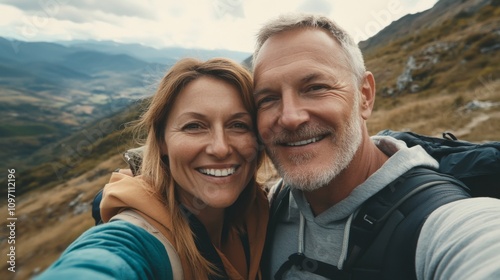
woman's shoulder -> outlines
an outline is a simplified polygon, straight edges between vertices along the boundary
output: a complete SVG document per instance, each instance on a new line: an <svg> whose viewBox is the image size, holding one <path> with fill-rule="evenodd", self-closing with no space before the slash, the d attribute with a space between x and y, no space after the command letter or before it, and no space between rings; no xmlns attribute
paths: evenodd
<svg viewBox="0 0 500 280"><path fill-rule="evenodd" d="M86 243L90 241L99 240L99 246L106 245L115 245L124 244L128 249L147 250L151 253L161 254L164 250L164 247L160 241L143 228L127 221L121 220L113 220L113 221L92 227L81 235L75 242L84 242ZM135 242L140 241L142 242Z"/></svg>
<svg viewBox="0 0 500 280"><path fill-rule="evenodd" d="M172 276L172 272L168 256L162 243L155 237L142 228L125 221L115 221L92 227L86 231L65 250L61 257L36 279L53 279L57 278L88 279L92 278L97 279L165 279Z"/></svg>

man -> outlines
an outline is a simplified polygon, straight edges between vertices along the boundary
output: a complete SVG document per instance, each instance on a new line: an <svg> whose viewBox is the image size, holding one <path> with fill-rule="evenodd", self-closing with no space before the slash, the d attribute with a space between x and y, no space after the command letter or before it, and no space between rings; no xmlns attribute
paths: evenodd
<svg viewBox="0 0 500 280"><path fill-rule="evenodd" d="M253 61L254 73L255 97L258 108L258 130L268 153L283 180L284 185L291 187L291 194L286 200L286 207L276 215L268 237L267 259L263 260L263 272L266 279L278 276L288 279L326 279L334 268L343 271L348 266L345 262L348 254L350 225L357 210L372 196L411 169L418 166L437 168L439 164L419 146L409 148L402 142L387 136L369 137L366 122L372 113L375 97L375 80L373 74L366 71L360 50L348 34L328 18L306 15L302 16L283 16L266 24L259 32ZM414 233L424 223L418 237L418 244L411 254L402 255L393 262L382 258L380 268L375 274L337 274L333 277L412 279L500 279L500 225L498 216L500 205L498 200L485 198L465 199L469 196L456 186L455 201L437 209L426 209L419 224L414 225ZM401 246L415 247L411 234L401 242ZM286 261L293 255L307 257L299 261ZM441 195L444 204L448 202L445 195Z"/></svg>

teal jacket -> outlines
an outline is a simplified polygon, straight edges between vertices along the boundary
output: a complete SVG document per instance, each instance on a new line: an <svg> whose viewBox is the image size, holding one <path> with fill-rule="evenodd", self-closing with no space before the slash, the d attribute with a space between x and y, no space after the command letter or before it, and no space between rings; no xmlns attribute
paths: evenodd
<svg viewBox="0 0 500 280"><path fill-rule="evenodd" d="M84 233L67 248L56 262L35 278L36 280L57 279L69 279L73 280L84 279L98 280L103 279L173 279L171 265L165 248L159 240L144 229L124 221L115 221L90 228Z"/></svg>

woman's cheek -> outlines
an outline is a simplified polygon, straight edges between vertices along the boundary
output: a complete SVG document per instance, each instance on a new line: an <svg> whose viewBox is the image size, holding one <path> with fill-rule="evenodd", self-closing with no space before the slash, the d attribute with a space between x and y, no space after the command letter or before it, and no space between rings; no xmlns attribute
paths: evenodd
<svg viewBox="0 0 500 280"><path fill-rule="evenodd" d="M247 162L250 162L255 161L256 163L258 151L258 145L255 136L247 136L249 137L245 137L245 139L240 139L239 143L241 143L240 148L240 153Z"/></svg>

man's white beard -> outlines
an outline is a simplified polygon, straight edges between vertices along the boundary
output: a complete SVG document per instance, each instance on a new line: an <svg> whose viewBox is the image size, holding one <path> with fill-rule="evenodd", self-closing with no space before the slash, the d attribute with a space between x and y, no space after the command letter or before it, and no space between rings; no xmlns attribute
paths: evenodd
<svg viewBox="0 0 500 280"><path fill-rule="evenodd" d="M327 185L346 168L348 167L360 145L362 140L361 121L359 114L359 109L358 98L355 98L354 107L347 124L341 134L337 133L333 129L329 128L331 140L336 144L337 153L335 157L330 159L320 168L308 168L307 165L316 155L312 153L306 153L298 155L290 155L287 160L291 162L296 166L291 170L287 170L278 162L277 157L272 151L268 150L269 155L280 175L283 179L285 184L297 189L304 191L312 191ZM337 137L342 135L341 140ZM297 169L298 165L303 166Z"/></svg>

